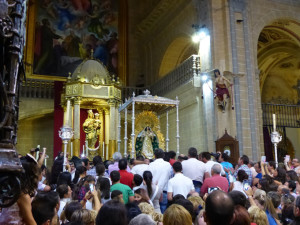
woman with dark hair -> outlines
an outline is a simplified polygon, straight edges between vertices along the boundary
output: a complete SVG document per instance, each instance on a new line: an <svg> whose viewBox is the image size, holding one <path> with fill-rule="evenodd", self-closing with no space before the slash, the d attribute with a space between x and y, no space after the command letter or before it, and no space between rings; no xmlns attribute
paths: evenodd
<svg viewBox="0 0 300 225"><path fill-rule="evenodd" d="M92 191L90 192L94 191L90 189L90 184L95 185L95 178L93 176L89 175L80 180L78 184L75 186L73 194L73 200L77 200L79 201L83 200L87 192Z"/></svg>
<svg viewBox="0 0 300 225"><path fill-rule="evenodd" d="M77 167L76 168L75 175L73 181L74 184L77 184L80 180L81 179L85 177L87 172L87 171L86 167L85 167L81 165Z"/></svg>
<svg viewBox="0 0 300 225"><path fill-rule="evenodd" d="M96 184L96 189L100 191L101 193L101 203L104 204L110 200L111 200L110 195L110 182L108 178L104 177L99 177Z"/></svg>
<svg viewBox="0 0 300 225"><path fill-rule="evenodd" d="M290 170L286 172L286 181L292 180L296 182L296 181L300 182L299 181L297 174L294 170Z"/></svg>
<svg viewBox="0 0 300 225"><path fill-rule="evenodd" d="M274 183L274 179L271 177L267 175L266 176L259 180L259 182L257 186L258 188L263 190L267 193L271 191L277 191L277 187L279 187Z"/></svg>
<svg viewBox="0 0 300 225"><path fill-rule="evenodd" d="M53 164L51 171L51 179L50 184L56 184L57 182L57 180L59 175L63 170L63 157L58 156L54 161Z"/></svg>
<svg viewBox="0 0 300 225"><path fill-rule="evenodd" d="M143 184L145 184L141 187L144 188L146 190L148 195L150 199L153 204L153 206L156 212L161 213L160 207L159 204L159 200L162 193L162 190L156 185L152 183L152 181L153 177L151 172L149 171L144 171L143 176Z"/></svg>
<svg viewBox="0 0 300 225"><path fill-rule="evenodd" d="M126 209L124 205L118 201L111 200L102 206L96 218L96 225L127 225L127 214Z"/></svg>
<svg viewBox="0 0 300 225"><path fill-rule="evenodd" d="M66 171L65 172L61 172L58 177L57 182L57 187L63 184L66 184L72 188L70 189L73 189L73 185L74 186L71 179L71 173Z"/></svg>
<svg viewBox="0 0 300 225"><path fill-rule="evenodd" d="M25 224L36 225L36 223L33 217L31 210L31 198L35 195L38 184L39 170L36 160L30 155L28 154L24 157L20 158L21 163L24 170L19 176L20 183L21 187L21 193L16 203L11 206L7 208L3 208L0 218L0 224L17 224L21 225Z"/></svg>
<svg viewBox="0 0 300 225"><path fill-rule="evenodd" d="M285 169L281 168L282 167L277 167L276 170L273 171L274 182L278 185L285 184L286 180L286 173Z"/></svg>
<svg viewBox="0 0 300 225"><path fill-rule="evenodd" d="M247 194L244 191L244 187L243 184L245 183L243 182L248 180L248 175L245 171L241 169L241 170L238 171L237 176L237 181L236 181L232 183L231 182L230 190L233 191L238 191L242 192L247 198Z"/></svg>

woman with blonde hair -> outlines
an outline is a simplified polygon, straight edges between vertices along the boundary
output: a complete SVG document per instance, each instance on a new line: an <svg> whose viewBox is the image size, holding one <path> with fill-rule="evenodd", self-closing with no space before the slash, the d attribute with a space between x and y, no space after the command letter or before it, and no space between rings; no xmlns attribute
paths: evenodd
<svg viewBox="0 0 300 225"><path fill-rule="evenodd" d="M249 215L250 213L250 218L252 223L256 223L258 225L268 225L269 223L268 224L268 219L266 214L263 210L256 206L251 206L248 210Z"/></svg>
<svg viewBox="0 0 300 225"><path fill-rule="evenodd" d="M154 208L153 206L148 203L144 202L142 202L138 204L139 209L140 207L141 212L145 214L150 215L155 222L162 222L163 220L163 215L161 213L157 213Z"/></svg>
<svg viewBox="0 0 300 225"><path fill-rule="evenodd" d="M79 209L81 210L77 210L72 214L70 222L82 222L83 225L94 225L95 223L96 216L97 216L95 211L93 211L85 209Z"/></svg>
<svg viewBox="0 0 300 225"><path fill-rule="evenodd" d="M191 225L193 224L191 215L190 214L183 206L176 204L172 204L171 206L167 208L167 209L164 213L163 220L163 224L166 225Z"/></svg>

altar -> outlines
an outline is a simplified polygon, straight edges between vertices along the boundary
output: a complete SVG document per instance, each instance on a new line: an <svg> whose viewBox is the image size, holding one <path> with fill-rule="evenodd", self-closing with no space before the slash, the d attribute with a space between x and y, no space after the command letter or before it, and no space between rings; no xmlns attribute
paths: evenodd
<svg viewBox="0 0 300 225"><path fill-rule="evenodd" d="M119 111L118 134L118 150L120 153L122 140L121 139L121 118L124 114L124 135L123 139L124 149L124 156L128 157L128 146L130 150L129 154L132 158L141 155L147 158L153 158L153 150L160 148L166 151L169 151L169 119L168 115L170 110L176 110L176 127L176 147L177 155L179 155L179 143L180 139L179 132L179 99L174 100L158 96L152 96L149 90L145 90L143 95L135 96L135 92L130 99L126 100L124 104L120 106ZM166 131L165 136L161 133L159 119L162 114L166 114ZM128 139L128 114L131 114L131 132L130 139Z"/></svg>

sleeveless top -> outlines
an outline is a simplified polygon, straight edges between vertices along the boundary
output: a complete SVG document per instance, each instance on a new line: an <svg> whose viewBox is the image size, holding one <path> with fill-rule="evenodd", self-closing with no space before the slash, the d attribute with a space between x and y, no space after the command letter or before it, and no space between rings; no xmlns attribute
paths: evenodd
<svg viewBox="0 0 300 225"><path fill-rule="evenodd" d="M20 211L17 202L11 206L7 208L3 208L2 211L0 218L0 224L3 225L24 225L26 224L22 222L22 219L20 215Z"/></svg>

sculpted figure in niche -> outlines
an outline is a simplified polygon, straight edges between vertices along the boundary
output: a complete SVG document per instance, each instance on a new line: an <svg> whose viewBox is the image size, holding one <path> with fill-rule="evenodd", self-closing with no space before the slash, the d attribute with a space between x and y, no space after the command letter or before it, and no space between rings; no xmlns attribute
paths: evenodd
<svg viewBox="0 0 300 225"><path fill-rule="evenodd" d="M218 104L222 109L222 110L224 114L225 110L227 103L227 99L230 98L229 92L228 90L228 86L232 86L232 83L226 78L222 75L218 69L214 70L215 79L216 84L216 96L218 100Z"/></svg>
<svg viewBox="0 0 300 225"><path fill-rule="evenodd" d="M138 136L136 142L136 148L137 156L140 155L144 156L145 158L152 159L153 157L153 150L159 147L158 142L157 136L156 135L148 125Z"/></svg>
<svg viewBox="0 0 300 225"><path fill-rule="evenodd" d="M94 149L97 141L100 129L100 124L99 115L97 112L95 115L96 117L94 118L93 110L88 110L88 117L83 124L83 129L86 134L86 139L88 146L88 148Z"/></svg>

